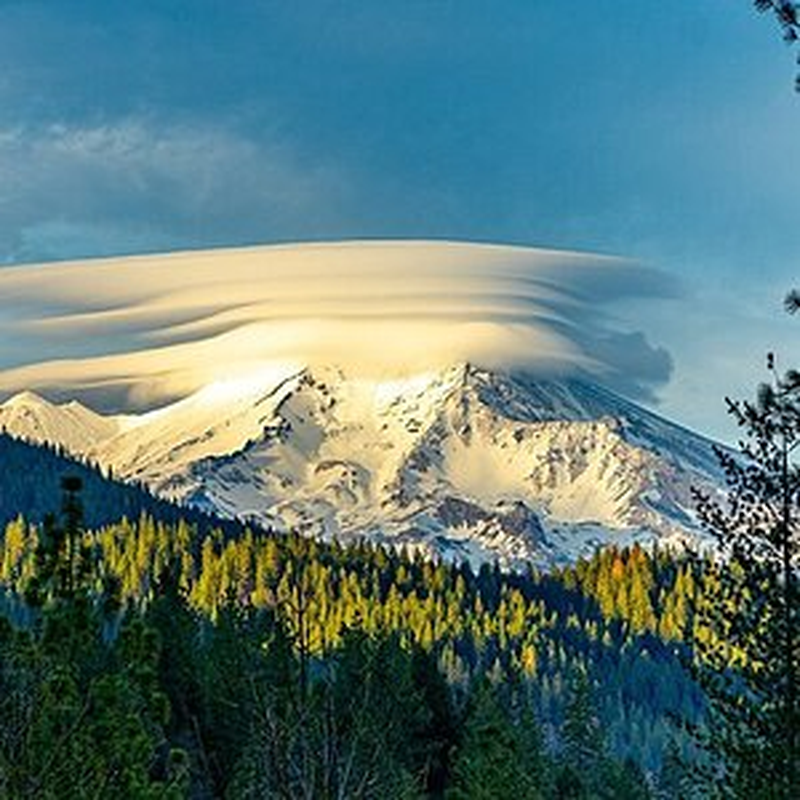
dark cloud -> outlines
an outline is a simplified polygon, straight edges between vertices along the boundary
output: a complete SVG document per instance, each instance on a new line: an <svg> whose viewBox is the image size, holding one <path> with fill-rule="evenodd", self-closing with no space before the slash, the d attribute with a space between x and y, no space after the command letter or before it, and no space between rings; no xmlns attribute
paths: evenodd
<svg viewBox="0 0 800 800"><path fill-rule="evenodd" d="M430 237L530 243L625 253L671 264L688 273L697 259L713 258L733 271L769 252L787 259L800 245L793 219L800 170L788 159L800 112L787 86L792 68L745 7L722 15L700 3L684 9L624 0L599 17L588 0L570 4L510 2L501 9L479 2L341 4L318 0L300 4L209 0L186 3L41 0L3 5L0 13L0 163L6 182L0 207L0 260L30 260L256 242L365 237ZM91 139L93 151L75 151L75 136Z"/></svg>
<svg viewBox="0 0 800 800"><path fill-rule="evenodd" d="M87 128L61 125L0 131L0 173L5 176L0 214L0 250L6 261L45 261L92 255L116 254L175 249L180 243L208 246L234 241L242 242L326 231L341 222L349 204L347 178L326 165L301 163L286 146L251 140L216 126L167 126L130 119L118 123Z"/></svg>

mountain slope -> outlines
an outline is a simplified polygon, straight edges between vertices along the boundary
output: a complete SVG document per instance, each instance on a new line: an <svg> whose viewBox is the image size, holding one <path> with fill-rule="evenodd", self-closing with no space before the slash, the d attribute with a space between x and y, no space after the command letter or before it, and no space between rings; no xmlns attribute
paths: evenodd
<svg viewBox="0 0 800 800"><path fill-rule="evenodd" d="M134 418L116 418L98 424L96 440L86 447L87 431L76 444L60 443L112 468L122 478L140 480L162 495L207 510L328 539L369 538L445 557L516 564L531 560L544 565L572 559L602 543L641 540L678 541L697 534L690 487L722 484L710 442L588 382L575 379L550 379L486 370L464 364L394 382L351 378L334 369L307 370L268 384L257 381L226 387L213 386L169 407Z"/></svg>
<svg viewBox="0 0 800 800"><path fill-rule="evenodd" d="M92 459L113 466L115 473L127 479L143 480L160 491L180 499L185 493L182 488L182 475L193 464L206 458L221 457L240 450L250 441L259 438L284 394L292 389L297 378L290 376L273 386L255 382L239 382L229 386L211 385L191 396L166 407L135 417L128 417L124 426L109 437L97 437L85 451Z"/></svg>
<svg viewBox="0 0 800 800"><path fill-rule="evenodd" d="M47 515L60 513L62 496L61 481L65 476L80 477L82 484L81 498L86 526L94 528L116 522L125 516L133 522L144 513L164 523L183 521L196 526L200 533L219 527L228 534L238 532L239 528L230 522L211 517L194 509L187 509L154 496L140 486L113 480L96 467L78 461L64 454L55 452L51 446L26 442L4 433L0 437L0 533L6 524L21 515L30 523L40 523Z"/></svg>

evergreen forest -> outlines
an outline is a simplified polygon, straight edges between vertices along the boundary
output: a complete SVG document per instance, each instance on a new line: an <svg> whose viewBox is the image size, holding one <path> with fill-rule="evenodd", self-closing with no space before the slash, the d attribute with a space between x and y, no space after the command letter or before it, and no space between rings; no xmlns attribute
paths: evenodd
<svg viewBox="0 0 800 800"><path fill-rule="evenodd" d="M365 544L347 546L182 516L135 487L119 487L109 477L52 451L11 440L3 443L59 485L5 524L0 554L0 798L190 797L195 798L667 798L711 796L697 782L698 769L715 770L700 742L706 704L693 664L697 642L716 652L727 648L704 612L705 599L721 592L721 567L687 555L612 547L548 574L435 562ZM4 476L4 505L37 474L29 465ZM116 520L107 498L126 498ZM88 509L97 497L105 518ZM730 651L726 664L742 654Z"/></svg>

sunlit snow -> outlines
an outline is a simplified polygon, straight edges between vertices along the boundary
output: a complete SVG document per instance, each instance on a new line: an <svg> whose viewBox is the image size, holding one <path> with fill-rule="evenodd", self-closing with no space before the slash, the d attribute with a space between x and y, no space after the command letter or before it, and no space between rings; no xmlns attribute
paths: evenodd
<svg viewBox="0 0 800 800"><path fill-rule="evenodd" d="M8 268L0 270L0 394L35 388L57 398L77 396L108 410L150 407L188 395L211 384L214 392L238 391L237 382L287 367L337 365L356 375L385 380L433 371L464 360L490 367L521 367L543 374L586 373L631 396L646 396L670 375L670 356L612 315L617 300L668 295L672 288L663 276L620 259L568 252L458 243L402 241L296 245L180 253Z"/></svg>

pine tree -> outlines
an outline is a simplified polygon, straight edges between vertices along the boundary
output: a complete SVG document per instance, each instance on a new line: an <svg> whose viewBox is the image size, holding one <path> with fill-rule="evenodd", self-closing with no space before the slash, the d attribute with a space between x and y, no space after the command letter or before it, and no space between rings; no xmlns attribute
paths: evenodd
<svg viewBox="0 0 800 800"><path fill-rule="evenodd" d="M604 753L604 745L602 732L595 707L592 688L585 669L580 669L573 680L569 699L566 709L566 715L562 731L563 743L563 755L566 762L581 775L586 775L595 770Z"/></svg>
<svg viewBox="0 0 800 800"><path fill-rule="evenodd" d="M706 569L706 579L697 608L696 670L709 698L709 728L703 744L722 761L723 773L713 775L722 795L779 798L800 798L800 707L798 703L800 648L798 581L800 470L795 458L800 439L800 375L793 372L778 378L771 354L767 363L773 374L773 383L761 387L756 402L728 402L730 412L746 433L738 455L716 448L729 488L727 502L723 504L707 494L698 493L698 515L708 530L715 535L725 561ZM715 592L709 591L712 578L716 584Z"/></svg>
<svg viewBox="0 0 800 800"><path fill-rule="evenodd" d="M463 728L462 739L454 760L452 786L447 795L448 800L491 800L502 797L535 800L543 797L544 778L541 755L527 725L515 724L500 698L498 687L483 679L473 691Z"/></svg>
<svg viewBox="0 0 800 800"><path fill-rule="evenodd" d="M38 575L29 587L28 598L37 611L37 625L27 629L0 632L0 797L89 798L115 796L137 798L176 798L182 794L183 771L172 749L162 746L168 706L155 678L158 647L150 629L135 618L124 618L118 609L116 585L105 577L83 530L79 480L64 479L63 525L51 518L37 548Z"/></svg>

